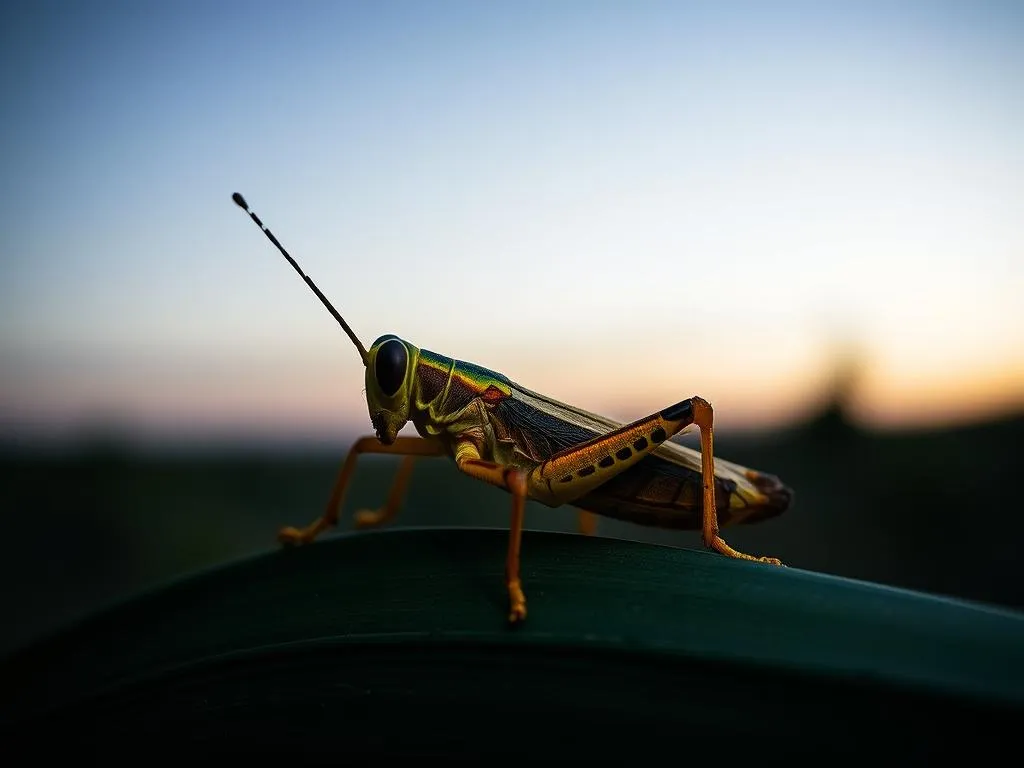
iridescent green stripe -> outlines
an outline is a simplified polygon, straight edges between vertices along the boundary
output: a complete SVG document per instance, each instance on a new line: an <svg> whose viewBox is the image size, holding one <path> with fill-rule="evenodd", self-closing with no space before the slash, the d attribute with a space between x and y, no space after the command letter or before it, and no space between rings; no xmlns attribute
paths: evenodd
<svg viewBox="0 0 1024 768"><path fill-rule="evenodd" d="M467 388L477 395L482 394L492 387L498 389L504 396L510 396L512 384L508 378L499 373L475 364L450 358L421 348L419 363L447 373L454 361L453 380L452 384Z"/></svg>

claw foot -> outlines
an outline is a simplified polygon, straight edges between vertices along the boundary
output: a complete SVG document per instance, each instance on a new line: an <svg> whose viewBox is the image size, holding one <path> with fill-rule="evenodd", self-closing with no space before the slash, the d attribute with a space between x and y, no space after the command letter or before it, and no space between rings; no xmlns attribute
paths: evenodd
<svg viewBox="0 0 1024 768"><path fill-rule="evenodd" d="M526 601L518 579L517 579L508 584L508 590L510 602L510 611L508 619L511 624L521 623L525 619L527 614L526 607Z"/></svg>
<svg viewBox="0 0 1024 768"><path fill-rule="evenodd" d="M312 537L308 536L305 531L289 526L281 529L278 533L277 537L279 542L286 546L298 546L308 543Z"/></svg>
<svg viewBox="0 0 1024 768"><path fill-rule="evenodd" d="M354 515L354 525L356 529L364 529L379 526L385 519L384 510L371 510L365 509L357 511Z"/></svg>
<svg viewBox="0 0 1024 768"><path fill-rule="evenodd" d="M511 607L508 619L509 623L514 624L520 623L525 620L527 613L525 602L515 603Z"/></svg>

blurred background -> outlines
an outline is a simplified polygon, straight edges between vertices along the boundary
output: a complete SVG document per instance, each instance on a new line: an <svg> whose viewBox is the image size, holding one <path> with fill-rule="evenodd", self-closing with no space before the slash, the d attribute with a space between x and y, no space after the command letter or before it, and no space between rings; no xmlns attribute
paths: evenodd
<svg viewBox="0 0 1024 768"><path fill-rule="evenodd" d="M313 295L229 197L239 190L367 343L389 331L429 349L492 368L535 390L627 422L697 393L716 405L718 454L782 477L797 491L795 508L779 519L728 533L730 544L798 567L1022 609L1024 591L1017 552L1024 533L1018 462L1024 419L1024 5L1012 2L689 3L521 2L43 2L5 3L0 28L4 118L0 123L0 517L0 650L8 649L101 605L206 567L273 549L279 525L307 523L319 514L350 440L369 431L359 356ZM508 496L460 476L449 462L418 465L399 525L507 525ZM345 512L382 502L395 461L365 460ZM603 520L598 534L699 548L699 534L671 534ZM530 506L528 528L574 531L574 511Z"/></svg>

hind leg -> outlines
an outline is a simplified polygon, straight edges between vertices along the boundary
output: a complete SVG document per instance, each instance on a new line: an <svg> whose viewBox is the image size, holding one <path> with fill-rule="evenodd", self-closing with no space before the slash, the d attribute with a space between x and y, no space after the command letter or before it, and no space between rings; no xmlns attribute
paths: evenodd
<svg viewBox="0 0 1024 768"><path fill-rule="evenodd" d="M715 487L713 447L713 409L704 398L694 396L651 415L556 453L530 472L528 480L532 495L558 503L572 503L650 455L662 443L693 423L700 428L703 520L703 541L706 547L729 557L773 564L782 564L776 558L749 556L730 547L719 534Z"/></svg>

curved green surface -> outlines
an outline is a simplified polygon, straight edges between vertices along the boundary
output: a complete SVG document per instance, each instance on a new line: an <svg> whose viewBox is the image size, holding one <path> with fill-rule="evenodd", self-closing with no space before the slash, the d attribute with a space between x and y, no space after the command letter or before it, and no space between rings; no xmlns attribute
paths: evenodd
<svg viewBox="0 0 1024 768"><path fill-rule="evenodd" d="M621 757L645 763L686 752L726 748L736 757L850 756L928 759L956 746L1009 747L1024 712L1024 615L806 572L728 560L714 554L596 537L526 532L523 544L523 576L530 614L524 627L508 628L502 579L507 532L475 529L405 529L337 536L303 548L277 551L207 571L111 608L7 658L0 667L0 718L5 746L31 742L37 756L50 747L103 755L159 743L160 756L286 754L290 762L377 759L385 755L591 759Z"/></svg>

